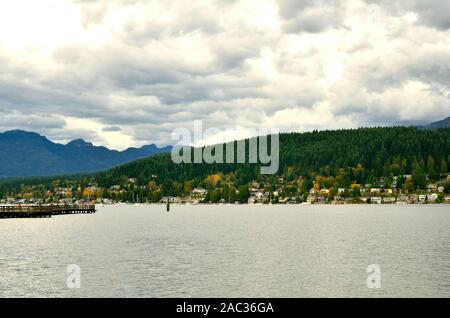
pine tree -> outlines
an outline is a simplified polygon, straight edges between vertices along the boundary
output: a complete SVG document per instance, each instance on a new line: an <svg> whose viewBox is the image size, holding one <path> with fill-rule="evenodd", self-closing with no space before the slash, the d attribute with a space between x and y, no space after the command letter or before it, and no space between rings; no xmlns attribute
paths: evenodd
<svg viewBox="0 0 450 318"><path fill-rule="evenodd" d="M426 176L425 171L422 164L420 162L416 162L414 165L414 168L412 174L412 181L417 188L422 190L426 188Z"/></svg>
<svg viewBox="0 0 450 318"><path fill-rule="evenodd" d="M446 161L443 159L441 163L441 167L440 171L442 175L444 175L448 173L448 167Z"/></svg>
<svg viewBox="0 0 450 318"><path fill-rule="evenodd" d="M428 175L431 180L436 180L437 178L436 170L436 166L434 158L430 155L429 154L427 161Z"/></svg>

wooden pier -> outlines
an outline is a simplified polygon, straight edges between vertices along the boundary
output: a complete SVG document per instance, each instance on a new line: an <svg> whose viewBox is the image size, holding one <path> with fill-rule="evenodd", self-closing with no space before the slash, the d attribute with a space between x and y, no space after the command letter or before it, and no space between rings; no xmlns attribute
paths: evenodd
<svg viewBox="0 0 450 318"><path fill-rule="evenodd" d="M4 206L0 206L0 219L7 218L37 218L50 217L55 215L78 214L96 213L95 205L6 205Z"/></svg>

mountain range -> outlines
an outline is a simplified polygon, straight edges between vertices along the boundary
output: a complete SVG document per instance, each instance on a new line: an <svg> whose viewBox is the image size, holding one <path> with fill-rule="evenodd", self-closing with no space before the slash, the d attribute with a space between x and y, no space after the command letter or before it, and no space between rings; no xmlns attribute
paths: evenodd
<svg viewBox="0 0 450 318"><path fill-rule="evenodd" d="M446 117L448 118L438 121L434 122L426 126L421 126L418 128L427 129L433 129L446 128L450 127L450 117Z"/></svg>
<svg viewBox="0 0 450 318"><path fill-rule="evenodd" d="M127 162L157 154L172 151L170 146L159 148L154 144L142 146L141 148L129 148L123 151L111 150L105 147L94 146L92 143L79 139L74 140L64 145L52 142L45 137L33 132L29 132L21 130L15 130L0 133L0 177L42 176L97 171L107 169Z"/></svg>
<svg viewBox="0 0 450 318"><path fill-rule="evenodd" d="M78 138L64 145L52 142L44 136L38 134L34 132L29 132L21 130L13 130L0 133L0 178L11 177L42 176L69 174L99 171L108 169L132 161L161 153L169 153L173 147L169 146L159 148L154 144L142 146L141 148L129 148L123 151L111 150L105 147L99 146L95 146L91 143ZM418 126L419 129L429 129L446 128L450 127L450 117L443 120L432 123L426 126Z"/></svg>

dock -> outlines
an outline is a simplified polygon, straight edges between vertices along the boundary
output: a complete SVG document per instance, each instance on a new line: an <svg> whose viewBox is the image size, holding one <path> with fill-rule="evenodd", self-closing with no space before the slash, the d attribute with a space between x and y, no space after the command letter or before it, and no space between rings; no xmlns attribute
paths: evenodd
<svg viewBox="0 0 450 318"><path fill-rule="evenodd" d="M56 215L79 214L90 214L96 212L95 205L5 205L0 207L0 219L9 218L48 218Z"/></svg>

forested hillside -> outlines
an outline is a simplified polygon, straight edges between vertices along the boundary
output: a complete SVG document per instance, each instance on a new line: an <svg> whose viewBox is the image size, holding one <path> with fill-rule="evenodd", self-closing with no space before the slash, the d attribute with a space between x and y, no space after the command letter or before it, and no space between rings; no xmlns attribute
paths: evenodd
<svg viewBox="0 0 450 318"><path fill-rule="evenodd" d="M360 183L370 182L373 178L384 176L412 174L414 168L420 169L430 174L432 178L441 172L447 172L450 158L450 129L420 130L415 128L395 127L393 128L363 128L354 130L318 131L307 133L301 133L281 134L280 139L280 168L278 174L293 178L301 176L305 178L320 174L326 176L337 176L342 173L341 169L348 169L346 179ZM137 178L140 184L144 184L153 179L159 183L176 182L184 182L194 179L202 180L205 176L215 173L234 173L238 184L261 178L259 164L174 164L171 160L169 153L133 162L110 170L100 174L94 178L103 186L118 184L125 177Z"/></svg>

